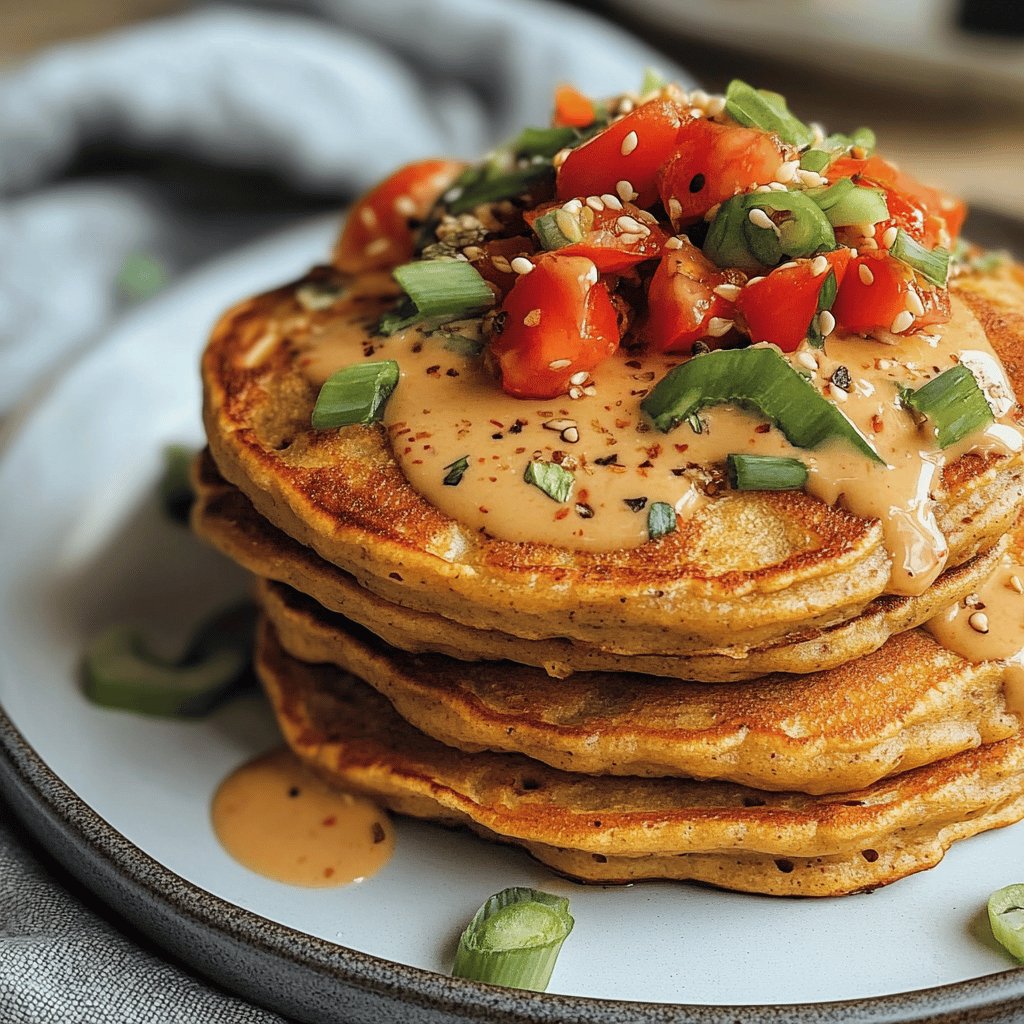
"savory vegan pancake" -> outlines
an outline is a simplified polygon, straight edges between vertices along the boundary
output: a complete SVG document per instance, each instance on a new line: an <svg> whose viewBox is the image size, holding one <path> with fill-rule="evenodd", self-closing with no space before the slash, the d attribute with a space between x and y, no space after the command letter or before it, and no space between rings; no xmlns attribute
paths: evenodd
<svg viewBox="0 0 1024 1024"><path fill-rule="evenodd" d="M490 836L522 845L544 862L582 880L607 882L659 877L702 880L725 887L785 895L835 895L880 885L935 864L951 842L1024 817L1024 740L1016 738L984 746L852 792L826 796L769 793L731 783L568 774L517 754L463 753L416 732L375 690L333 667L308 665L284 654L270 625L262 624L255 663L289 745L308 765L339 785L368 795L399 813L467 826Z"/></svg>

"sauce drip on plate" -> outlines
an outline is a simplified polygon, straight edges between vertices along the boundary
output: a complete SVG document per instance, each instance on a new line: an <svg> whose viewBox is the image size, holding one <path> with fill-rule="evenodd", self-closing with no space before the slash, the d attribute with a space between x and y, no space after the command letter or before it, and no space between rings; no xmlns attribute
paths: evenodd
<svg viewBox="0 0 1024 1024"><path fill-rule="evenodd" d="M338 886L372 877L389 859L394 849L394 831L386 814L370 800L334 789L308 771L292 752L284 749L265 754L233 771L221 784L212 801L211 815L215 832L226 851L241 864L264 877L289 884L308 887Z"/></svg>

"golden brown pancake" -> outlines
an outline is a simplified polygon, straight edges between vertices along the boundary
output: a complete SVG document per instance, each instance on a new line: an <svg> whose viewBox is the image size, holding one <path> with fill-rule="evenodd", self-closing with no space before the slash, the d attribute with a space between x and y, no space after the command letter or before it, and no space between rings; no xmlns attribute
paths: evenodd
<svg viewBox="0 0 1024 1024"><path fill-rule="evenodd" d="M764 792L733 783L568 774L516 754L465 753L439 743L410 727L378 692L334 667L309 665L285 655L270 624L261 625L256 664L289 745L307 764L341 786L370 795L398 812L464 826L521 845L559 869L586 880L605 881L663 877L696 879L747 891L781 894L835 895L880 885L936 863L953 840L1024 817L1024 740L1016 738L967 751L853 792L830 796Z"/></svg>
<svg viewBox="0 0 1024 1024"><path fill-rule="evenodd" d="M205 425L214 460L225 477L246 494L261 515L386 601L479 629L500 630L529 639L568 637L620 654L740 654L802 631L826 628L857 616L889 587L891 564L878 522L865 520L799 492L734 492L711 502L662 539L633 548L595 552L496 539L455 522L414 491L402 475L380 425L315 432L308 427L317 388L304 374L295 340L313 330L327 330L339 310L308 312L296 297L300 282L236 305L218 324L203 360ZM954 566L991 547L1015 520L1024 496L1020 457L970 454L946 467L936 512ZM1024 306L1024 287L1017 283L992 296L972 294L969 302L997 353L1012 357L1021 343L1021 324L1003 313Z"/></svg>
<svg viewBox="0 0 1024 1024"><path fill-rule="evenodd" d="M474 629L428 611L419 611L388 602L358 584L352 576L286 535L257 513L248 498L222 478L207 453L194 468L195 503L192 523L197 533L254 574L282 582L314 598L325 607L369 629L390 644L407 651L440 653L462 660L508 660L544 668L553 677L564 678L577 671L617 671L705 681L745 680L780 671L802 673L835 667L873 651L893 635L921 624L943 608L962 599L988 576L1006 545L1003 541L956 568L947 570L924 594L914 597L886 595L872 601L859 615L829 628L805 628L771 645L700 655L656 653L628 655L606 650L595 644L562 638L527 640L500 629Z"/></svg>

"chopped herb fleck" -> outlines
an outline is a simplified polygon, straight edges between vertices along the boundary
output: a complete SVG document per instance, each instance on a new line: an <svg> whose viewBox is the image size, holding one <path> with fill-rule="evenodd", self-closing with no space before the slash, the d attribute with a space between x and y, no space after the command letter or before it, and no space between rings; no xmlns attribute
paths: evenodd
<svg viewBox="0 0 1024 1024"><path fill-rule="evenodd" d="M443 468L446 470L446 475L443 480L443 484L447 486L457 486L460 482L468 468L468 456L463 456Z"/></svg>
<svg viewBox="0 0 1024 1024"><path fill-rule="evenodd" d="M537 487L553 500L561 503L567 501L571 495L575 480L573 473L554 462L534 460L527 464L524 474L524 481Z"/></svg>
<svg viewBox="0 0 1024 1024"><path fill-rule="evenodd" d="M645 496L643 497L623 499L624 503L631 511L636 512L642 511L647 505L648 498Z"/></svg>
<svg viewBox="0 0 1024 1024"><path fill-rule="evenodd" d="M616 465L618 462L618 453L612 453L614 454L595 458L594 462L598 465L603 466Z"/></svg>
<svg viewBox="0 0 1024 1024"><path fill-rule="evenodd" d="M650 507L648 514L648 532L651 539L658 539L676 530L676 513L672 506L664 502L653 502Z"/></svg>
<svg viewBox="0 0 1024 1024"><path fill-rule="evenodd" d="M832 385L836 386L844 391L849 392L852 385L852 379L849 370L846 366L840 365L833 373L830 379Z"/></svg>

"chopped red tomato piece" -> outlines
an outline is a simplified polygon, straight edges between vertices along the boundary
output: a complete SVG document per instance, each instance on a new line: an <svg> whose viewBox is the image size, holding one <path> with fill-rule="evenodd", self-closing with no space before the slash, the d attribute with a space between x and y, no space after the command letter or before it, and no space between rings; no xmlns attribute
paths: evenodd
<svg viewBox="0 0 1024 1024"><path fill-rule="evenodd" d="M949 295L946 289L926 287L917 280L912 270L883 250L863 253L851 260L832 309L837 324L854 333L869 333L880 330L901 334L924 327L948 321L950 316ZM910 321L903 313L910 313L914 318Z"/></svg>
<svg viewBox="0 0 1024 1024"><path fill-rule="evenodd" d="M676 230L699 219L712 207L739 192L776 180L782 164L789 158L789 152L775 135L756 129L713 123L702 118L685 123L679 131L677 145L660 176L659 188L662 201Z"/></svg>
<svg viewBox="0 0 1024 1024"><path fill-rule="evenodd" d="M423 220L438 197L463 168L463 164L447 160L433 159L409 164L401 168L364 195L350 210L343 233L334 251L334 264L348 273L359 273L398 266L412 258L414 247L414 231L410 222Z"/></svg>
<svg viewBox="0 0 1024 1024"><path fill-rule="evenodd" d="M642 335L653 351L690 353L694 341L703 340L712 348L718 347L735 315L734 300L729 296L736 288L725 288L723 296L713 290L724 285L740 285L746 278L740 271L722 271L703 255L702 251L684 239L680 248L667 249L651 281L648 292L648 314ZM721 333L709 334L712 318L719 318L724 329Z"/></svg>
<svg viewBox="0 0 1024 1024"><path fill-rule="evenodd" d="M535 240L521 235L512 237L493 239L485 243L480 249L480 255L470 261L484 279L494 284L503 295L511 289L518 277L511 267L512 260L520 256L532 258L536 249Z"/></svg>
<svg viewBox="0 0 1024 1024"><path fill-rule="evenodd" d="M557 171L556 196L563 201L576 197L616 193L616 183L627 180L638 195L637 205L647 207L657 198L657 176L661 167L675 149L677 136L684 116L675 104L665 99L655 99L641 106L612 124L584 144L571 151Z"/></svg>
<svg viewBox="0 0 1024 1024"><path fill-rule="evenodd" d="M794 351L809 334L811 322L818 311L819 296L831 270L835 276L837 287L842 284L850 259L850 250L844 247L815 258L796 260L796 266L786 266L773 270L766 276L748 283L740 293L736 305L744 327L753 343L768 342L776 345L784 352Z"/></svg>
<svg viewBox="0 0 1024 1024"><path fill-rule="evenodd" d="M598 281L598 270L590 259L551 253L540 256L532 272L519 277L504 301L497 323L501 325L492 338L490 349L500 368L503 391L524 398L550 398L567 392L571 376L581 371L589 371L615 352L619 344L618 319L606 287Z"/></svg>
<svg viewBox="0 0 1024 1024"><path fill-rule="evenodd" d="M553 121L554 126L576 127L581 128L591 125L596 119L595 105L591 99L570 85L564 83L556 88L555 97L555 107Z"/></svg>
<svg viewBox="0 0 1024 1024"><path fill-rule="evenodd" d="M940 245L948 247L958 235L966 215L965 203L917 181L879 156L863 159L844 157L831 164L825 173L831 182L843 177L853 177L861 186L882 188L885 192L891 219L876 225L876 236L879 240L890 226L902 227L913 238L930 248Z"/></svg>
<svg viewBox="0 0 1024 1024"><path fill-rule="evenodd" d="M524 214L526 221L532 227L537 219L545 214L563 212L560 229L569 237L582 236L580 240L557 250L559 255L583 256L593 261L601 273L620 273L641 262L659 257L668 237L653 216L630 203L620 204L618 209L603 204L601 209L595 210L580 198L565 204L551 204L537 208Z"/></svg>

